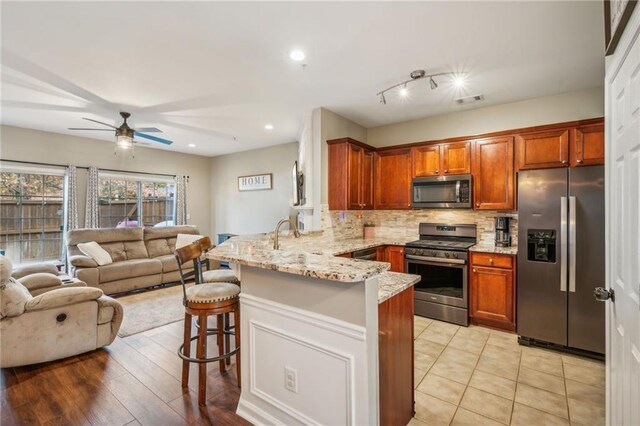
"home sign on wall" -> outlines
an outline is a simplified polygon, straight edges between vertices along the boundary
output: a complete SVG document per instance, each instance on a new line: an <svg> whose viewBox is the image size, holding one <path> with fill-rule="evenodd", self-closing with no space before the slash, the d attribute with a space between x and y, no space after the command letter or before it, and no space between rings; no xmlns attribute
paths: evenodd
<svg viewBox="0 0 640 426"><path fill-rule="evenodd" d="M255 175L246 176L242 176L238 177L238 190L242 191L265 190L272 189L272 173Z"/></svg>

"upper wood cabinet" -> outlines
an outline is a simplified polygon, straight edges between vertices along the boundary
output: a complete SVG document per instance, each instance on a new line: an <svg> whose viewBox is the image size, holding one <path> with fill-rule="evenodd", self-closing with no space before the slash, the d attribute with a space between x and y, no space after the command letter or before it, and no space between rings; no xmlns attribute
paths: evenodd
<svg viewBox="0 0 640 426"><path fill-rule="evenodd" d="M441 170L440 163L440 145L426 145L412 148L412 161L413 171L412 175L415 177L421 177L438 176Z"/></svg>
<svg viewBox="0 0 640 426"><path fill-rule="evenodd" d="M383 210L386 209L409 209L411 206L411 149L407 148L381 151L376 152L375 157L375 208Z"/></svg>
<svg viewBox="0 0 640 426"><path fill-rule="evenodd" d="M512 136L478 140L474 142L473 185L475 210L511 210L515 209L514 164L514 144Z"/></svg>
<svg viewBox="0 0 640 426"><path fill-rule="evenodd" d="M569 129L561 129L559 130L521 134L516 137L516 142L517 162L519 170L546 168L569 167Z"/></svg>
<svg viewBox="0 0 640 426"><path fill-rule="evenodd" d="M449 143L441 145L442 153L442 164L443 174L445 175L466 174L471 173L471 142L467 141L459 142Z"/></svg>
<svg viewBox="0 0 640 426"><path fill-rule="evenodd" d="M416 147L412 148L413 177L418 177L439 176L461 174L467 174L471 172L471 143L468 141L439 144L434 144Z"/></svg>
<svg viewBox="0 0 640 426"><path fill-rule="evenodd" d="M373 208L373 163L374 159L373 148L349 138L327 141L329 154L328 163L328 198L330 210L360 210Z"/></svg>
<svg viewBox="0 0 640 426"><path fill-rule="evenodd" d="M583 126L574 128L571 143L571 166L576 167L594 165L600 165L604 164L605 145L604 144L604 124L597 124L593 125Z"/></svg>

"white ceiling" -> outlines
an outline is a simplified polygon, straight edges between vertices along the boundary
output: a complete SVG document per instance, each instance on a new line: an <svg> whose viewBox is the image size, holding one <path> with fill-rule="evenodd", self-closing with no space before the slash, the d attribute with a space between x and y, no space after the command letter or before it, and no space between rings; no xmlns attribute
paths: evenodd
<svg viewBox="0 0 640 426"><path fill-rule="evenodd" d="M604 76L602 3L598 1L540 2L471 2L395 3L391 2L303 3L57 2L2 2L2 123L11 125L114 141L110 132L71 132L66 127L87 127L84 116L119 125L118 111L130 111L134 126L159 126L165 133L156 135L176 141L168 150L216 155L295 141L306 113L321 105L368 128L461 109L452 99L461 95L484 94L486 100L471 107L496 104L603 85ZM411 70L422 68L430 72L465 71L468 79L464 90L456 92L444 77L437 91L429 91L427 82L413 83L409 101L389 95L387 105L381 105L374 93L405 78ZM307 52L306 69L288 59L288 52L296 46ZM266 123L274 124L273 131L263 129Z"/></svg>

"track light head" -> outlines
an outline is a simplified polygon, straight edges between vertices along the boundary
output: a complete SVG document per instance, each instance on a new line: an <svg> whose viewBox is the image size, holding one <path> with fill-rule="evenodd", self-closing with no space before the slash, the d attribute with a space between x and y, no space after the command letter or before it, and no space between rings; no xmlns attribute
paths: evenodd
<svg viewBox="0 0 640 426"><path fill-rule="evenodd" d="M438 88L438 85L432 77L430 79L430 86L432 90L436 90L434 89Z"/></svg>
<svg viewBox="0 0 640 426"><path fill-rule="evenodd" d="M380 102L381 104L385 105L387 104L386 99L384 93L385 92L381 93Z"/></svg>

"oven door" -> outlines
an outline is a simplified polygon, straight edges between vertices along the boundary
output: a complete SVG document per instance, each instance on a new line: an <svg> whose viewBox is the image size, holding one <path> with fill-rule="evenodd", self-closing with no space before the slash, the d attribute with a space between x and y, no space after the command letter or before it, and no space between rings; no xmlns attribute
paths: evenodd
<svg viewBox="0 0 640 426"><path fill-rule="evenodd" d="M406 273L420 275L421 279L414 287L415 299L464 308L468 308L467 264L450 263L446 262L412 259L405 259Z"/></svg>

